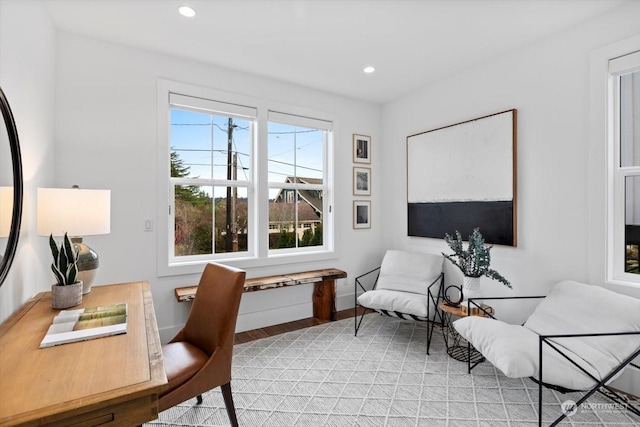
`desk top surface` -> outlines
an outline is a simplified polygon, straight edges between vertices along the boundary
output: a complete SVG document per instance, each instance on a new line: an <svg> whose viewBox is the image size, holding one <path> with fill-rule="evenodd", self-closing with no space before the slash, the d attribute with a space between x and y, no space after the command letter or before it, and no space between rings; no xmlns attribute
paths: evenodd
<svg viewBox="0 0 640 427"><path fill-rule="evenodd" d="M124 302L128 304L127 334L119 335L40 349L39 345L54 317L59 311L51 308L50 292L42 292L26 303L23 307L0 326L0 388L2 395L0 402L0 425L45 418L64 412L72 414L87 407L118 403L135 397L158 392L167 381L162 362L162 353L149 285L146 281L93 287L91 293L83 296L83 303L75 308L80 308Z"/></svg>

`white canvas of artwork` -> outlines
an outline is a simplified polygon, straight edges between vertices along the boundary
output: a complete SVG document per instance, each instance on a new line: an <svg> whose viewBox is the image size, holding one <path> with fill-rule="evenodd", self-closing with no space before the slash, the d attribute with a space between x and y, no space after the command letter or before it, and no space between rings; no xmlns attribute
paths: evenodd
<svg viewBox="0 0 640 427"><path fill-rule="evenodd" d="M515 210L516 182L515 168L516 140L516 110L514 109L413 135L407 138L407 169L408 235L415 236L442 238L445 233L452 233L459 230L464 236L478 226L488 242L515 246L516 238Z"/></svg>

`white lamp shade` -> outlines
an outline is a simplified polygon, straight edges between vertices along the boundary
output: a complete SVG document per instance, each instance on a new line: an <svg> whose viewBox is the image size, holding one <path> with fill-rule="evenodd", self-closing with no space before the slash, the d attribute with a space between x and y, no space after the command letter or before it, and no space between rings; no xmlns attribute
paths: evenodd
<svg viewBox="0 0 640 427"><path fill-rule="evenodd" d="M9 236L13 213L13 187L0 187L0 238Z"/></svg>
<svg viewBox="0 0 640 427"><path fill-rule="evenodd" d="M72 188L68 189L50 188L37 188L37 231L39 235L47 236L51 233L55 236L63 236L66 232L70 236L79 236L105 234L110 233L110 190L99 190Z"/></svg>

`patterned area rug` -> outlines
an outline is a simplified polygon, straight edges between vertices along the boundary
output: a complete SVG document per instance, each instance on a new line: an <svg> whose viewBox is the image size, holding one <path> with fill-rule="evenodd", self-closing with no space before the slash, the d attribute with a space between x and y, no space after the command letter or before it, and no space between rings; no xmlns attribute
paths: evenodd
<svg viewBox="0 0 640 427"><path fill-rule="evenodd" d="M427 325L370 314L365 317L358 336L354 338L354 320L348 319L309 328L235 346L232 389L240 426L310 426L475 426L537 426L537 385L528 379L509 379L485 361L468 374L466 363L456 361L447 355L441 331L436 326L429 357L426 353ZM195 398L159 414L159 419L146 426L228 426L229 422L219 387L205 394L202 405L195 405ZM640 426L640 418L603 397L594 395L571 416L560 424L570 426ZM562 413L561 403L579 400L581 393L563 394L545 389L543 395L543 419L546 425Z"/></svg>

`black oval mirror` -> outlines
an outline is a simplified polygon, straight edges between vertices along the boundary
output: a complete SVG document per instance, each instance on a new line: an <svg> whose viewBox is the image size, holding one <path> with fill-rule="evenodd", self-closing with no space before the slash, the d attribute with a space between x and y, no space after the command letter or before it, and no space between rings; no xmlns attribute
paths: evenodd
<svg viewBox="0 0 640 427"><path fill-rule="evenodd" d="M13 205L3 207L0 211L0 215L4 215L4 211L8 217L0 219L10 225L8 229L8 235L5 237L0 236L0 241L7 239L4 251L0 250L0 286L2 285L8 273L14 258L18 243L22 214L23 192L23 187L22 166L20 148L18 136L14 118L10 106L4 93L0 87L0 108L3 117L6 130L6 137L10 153L12 176L12 185L8 185L13 194L6 203ZM9 178L7 173L6 182L4 176L0 174L0 185L8 184ZM3 137L2 139L1 144L6 144ZM0 153L6 152L3 148Z"/></svg>

